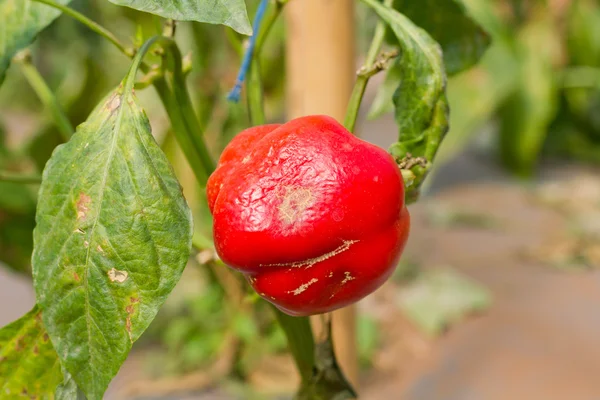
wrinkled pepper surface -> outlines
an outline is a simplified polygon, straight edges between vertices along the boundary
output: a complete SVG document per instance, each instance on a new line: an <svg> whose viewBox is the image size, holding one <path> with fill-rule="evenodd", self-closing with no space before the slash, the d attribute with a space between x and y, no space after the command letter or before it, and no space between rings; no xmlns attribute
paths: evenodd
<svg viewBox="0 0 600 400"><path fill-rule="evenodd" d="M237 135L222 153L217 168L208 181L207 192L209 206L214 218L214 237L217 253L226 264L243 273L259 295L286 313L297 316L324 313L356 302L380 287L395 269L408 237L410 221L404 202L404 186L400 171L393 158L384 150L354 136L331 117L323 116L307 116L279 125L267 125L250 128Z"/></svg>

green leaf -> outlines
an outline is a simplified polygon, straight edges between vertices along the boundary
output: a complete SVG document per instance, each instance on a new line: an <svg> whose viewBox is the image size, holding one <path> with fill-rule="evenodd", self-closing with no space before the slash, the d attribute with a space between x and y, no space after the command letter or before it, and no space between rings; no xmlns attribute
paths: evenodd
<svg viewBox="0 0 600 400"><path fill-rule="evenodd" d="M439 335L453 323L458 321L468 314L484 310L491 305L491 295L487 289L468 278L448 269L439 269L425 272L407 287L403 288L398 297L398 304L410 319L422 330L427 334L431 336Z"/></svg>
<svg viewBox="0 0 600 400"><path fill-rule="evenodd" d="M446 70L449 75L453 75L470 67L476 63L483 54L490 42L489 35L470 17L461 0L394 0L394 7L420 27L428 32L442 47Z"/></svg>
<svg viewBox="0 0 600 400"><path fill-rule="evenodd" d="M363 2L372 7L389 26L400 43L401 55L393 67L401 77L400 83L394 94L395 116L399 131L399 141L390 148L391 153L399 163L404 172L406 191L406 198L408 202L416 201L420 188L431 166L431 162L448 128L448 106L446 96L446 75L440 46L426 31L418 27L402 14L374 0L363 0Z"/></svg>
<svg viewBox="0 0 600 400"><path fill-rule="evenodd" d="M6 71L13 56L20 50L26 47L34 40L38 33L46 27L60 15L60 11L46 5L29 0L0 0L0 83L2 83ZM54 0L58 3L65 5L72 0Z"/></svg>
<svg viewBox="0 0 600 400"><path fill-rule="evenodd" d="M398 39L402 50L401 56L396 63L401 72L402 79L399 86L394 95L394 103L396 107L396 119L399 126L401 139L415 139L421 136L424 130L429 127L436 104L444 94L446 79L440 46L422 29L413 24L408 18L394 10L381 5L371 0L366 0L367 4L371 5L380 16L390 27Z"/></svg>
<svg viewBox="0 0 600 400"><path fill-rule="evenodd" d="M63 381L58 357L46 332L41 320L41 314L37 306L28 313L0 330L0 398L5 399L27 398L38 399L53 399L55 388Z"/></svg>
<svg viewBox="0 0 600 400"><path fill-rule="evenodd" d="M44 170L36 217L37 226L34 232L33 274L38 303L43 311L44 322L62 362L89 400L101 399L108 385L126 358L134 341L143 333L179 279L190 253L192 232L191 214L171 167L152 136L148 120L132 92L134 70L126 81L101 104L79 128L71 140L55 150Z"/></svg>
<svg viewBox="0 0 600 400"><path fill-rule="evenodd" d="M192 21L215 24L221 24L229 26L240 33L247 35L252 35L252 28L249 21L245 4L243 0L131 0L108 0L117 5L130 7L138 10L177 20Z"/></svg>

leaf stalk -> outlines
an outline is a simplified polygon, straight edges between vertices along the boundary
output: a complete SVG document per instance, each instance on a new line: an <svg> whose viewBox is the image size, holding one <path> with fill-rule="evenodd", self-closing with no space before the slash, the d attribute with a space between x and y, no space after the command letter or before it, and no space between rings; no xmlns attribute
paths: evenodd
<svg viewBox="0 0 600 400"><path fill-rule="evenodd" d="M384 40L386 24L380 20L375 29L374 35L367 54L364 64L357 73L357 79L350 98L344 121L344 125L350 132L354 132L360 106L370 77L384 68L385 63L378 63L378 57ZM384 3L387 6L391 6L394 0L385 0ZM381 65L381 68L377 69L376 64ZM388 60L392 57L387 57Z"/></svg>

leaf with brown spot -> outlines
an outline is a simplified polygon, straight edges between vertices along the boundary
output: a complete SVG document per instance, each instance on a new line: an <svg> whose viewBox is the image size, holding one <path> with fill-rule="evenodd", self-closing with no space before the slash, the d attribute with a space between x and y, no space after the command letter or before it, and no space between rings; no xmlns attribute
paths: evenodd
<svg viewBox="0 0 600 400"><path fill-rule="evenodd" d="M0 398L5 399L19 398L23 396L38 399L54 399L54 393L57 386L62 380L62 375L57 355L50 341L44 341L45 330L40 318L40 312L37 306L24 316L1 329L0 330Z"/></svg>
<svg viewBox="0 0 600 400"><path fill-rule="evenodd" d="M76 203L77 217L78 220L85 220L91 202L91 198L87 195L84 193L80 193L79 198Z"/></svg>
<svg viewBox="0 0 600 400"><path fill-rule="evenodd" d="M169 162L153 138L148 120L129 85L121 85L94 110L85 123L81 124L69 142L57 148L44 169L36 217L37 226L34 231L33 274L38 303L43 311L44 323L63 365L89 400L101 399L108 385L126 359L132 344L144 332L179 279L190 253L192 232L191 214ZM128 308L131 296L138 299L134 312Z"/></svg>

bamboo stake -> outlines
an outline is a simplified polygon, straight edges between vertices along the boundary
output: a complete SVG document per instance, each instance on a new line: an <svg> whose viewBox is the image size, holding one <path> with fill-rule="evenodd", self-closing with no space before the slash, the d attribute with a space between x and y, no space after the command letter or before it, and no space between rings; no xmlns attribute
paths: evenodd
<svg viewBox="0 0 600 400"><path fill-rule="evenodd" d="M335 118L342 124L355 78L354 2L350 0L298 0L289 2L285 9L287 30L287 115L288 119L310 114L326 114ZM333 313L333 333L336 352L341 367L348 380L356 389L358 381L358 372L356 334L356 307L348 307ZM312 322L315 329L319 330L320 318L313 318Z"/></svg>

